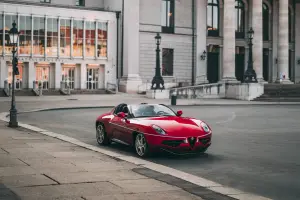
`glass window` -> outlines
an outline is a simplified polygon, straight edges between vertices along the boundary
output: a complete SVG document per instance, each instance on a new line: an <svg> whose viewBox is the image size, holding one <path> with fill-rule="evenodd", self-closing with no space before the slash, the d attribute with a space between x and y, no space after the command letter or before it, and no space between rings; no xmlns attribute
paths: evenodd
<svg viewBox="0 0 300 200"><path fill-rule="evenodd" d="M239 38L244 38L245 36L244 32L245 30L245 6L243 1L241 0L236 0L235 3L236 3L235 7L236 17L236 37Z"/></svg>
<svg viewBox="0 0 300 200"><path fill-rule="evenodd" d="M4 15L0 14L0 53L2 56L3 48L3 16Z"/></svg>
<svg viewBox="0 0 300 200"><path fill-rule="evenodd" d="M86 30L85 48L85 56L88 57L95 57L95 31L96 25L95 27L95 22L87 21L86 22L86 27L85 32Z"/></svg>
<svg viewBox="0 0 300 200"><path fill-rule="evenodd" d="M263 24L262 22L263 26L263 39L264 41L268 41L269 39L269 27L270 29L269 24L270 26L269 19L269 10L268 6L264 3L263 4Z"/></svg>
<svg viewBox="0 0 300 200"><path fill-rule="evenodd" d="M71 53L71 20L69 19L61 19L60 22L60 56L63 57L70 57Z"/></svg>
<svg viewBox="0 0 300 200"><path fill-rule="evenodd" d="M288 21L289 31L289 42L293 41L292 40L292 30L293 32L292 28L293 30L292 23L292 11L289 7L288 12L288 19L289 23Z"/></svg>
<svg viewBox="0 0 300 200"><path fill-rule="evenodd" d="M169 49L163 48L162 51L162 76L173 76L173 54L174 50L173 49Z"/></svg>
<svg viewBox="0 0 300 200"><path fill-rule="evenodd" d="M85 6L85 0L76 0L76 6Z"/></svg>
<svg viewBox="0 0 300 200"><path fill-rule="evenodd" d="M31 32L32 34L31 27L31 21L32 17L30 16L20 16L19 23L19 28L20 33L19 40L19 54L28 55L32 54L31 53Z"/></svg>
<svg viewBox="0 0 300 200"><path fill-rule="evenodd" d="M79 20L74 20L73 25L73 56L76 57L82 57L83 55L83 21Z"/></svg>
<svg viewBox="0 0 300 200"><path fill-rule="evenodd" d="M130 111L135 118L142 117L146 117L163 116L176 116L175 112L166 106L157 104L158 105L148 104L142 104L138 105L130 105L129 108Z"/></svg>
<svg viewBox="0 0 300 200"><path fill-rule="evenodd" d="M51 0L40 0L41 3L51 3Z"/></svg>
<svg viewBox="0 0 300 200"><path fill-rule="evenodd" d="M10 43L9 32L12 27L12 23L15 21L17 24L17 16L15 15L5 15L5 54L12 54L12 45L10 45Z"/></svg>
<svg viewBox="0 0 300 200"><path fill-rule="evenodd" d="M208 36L219 36L219 1L217 0L208 0L207 11L207 26Z"/></svg>
<svg viewBox="0 0 300 200"><path fill-rule="evenodd" d="M47 21L47 56L51 56L56 57L58 56L58 19L52 18L48 18Z"/></svg>
<svg viewBox="0 0 300 200"><path fill-rule="evenodd" d="M162 32L167 33L174 33L174 9L175 5L174 0L162 0L162 8L161 6L162 11L161 16L161 20Z"/></svg>
<svg viewBox="0 0 300 200"><path fill-rule="evenodd" d="M34 17L33 30L33 54L36 55L44 55L45 49L45 18L43 17Z"/></svg>
<svg viewBox="0 0 300 200"><path fill-rule="evenodd" d="M98 37L97 55L99 57L107 57L107 23L102 22L98 22L98 34L97 39Z"/></svg>

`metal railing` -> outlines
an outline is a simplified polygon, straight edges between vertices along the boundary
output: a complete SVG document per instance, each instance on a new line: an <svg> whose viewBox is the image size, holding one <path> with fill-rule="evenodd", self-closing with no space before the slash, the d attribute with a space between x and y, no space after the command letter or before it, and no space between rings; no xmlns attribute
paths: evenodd
<svg viewBox="0 0 300 200"><path fill-rule="evenodd" d="M175 88L171 88L170 91L170 95L174 95L174 93L177 97L178 98L190 99L205 98L221 98L225 97L225 83L213 83L211 84L207 84L191 86L181 87Z"/></svg>

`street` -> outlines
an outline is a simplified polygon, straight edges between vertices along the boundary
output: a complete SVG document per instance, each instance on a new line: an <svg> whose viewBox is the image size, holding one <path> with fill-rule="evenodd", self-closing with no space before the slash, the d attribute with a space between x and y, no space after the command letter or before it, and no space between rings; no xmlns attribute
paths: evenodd
<svg viewBox="0 0 300 200"><path fill-rule="evenodd" d="M300 143L300 125L299 121L300 117L300 105L265 105L229 106L178 106L173 109L179 110L183 110L183 116L192 116L206 121L213 128L213 134L212 145L207 152L207 154L196 156L175 156L163 155L151 158L151 161L189 173L203 177L227 186L275 199L295 200L300 198L300 157L298 152ZM84 142L98 146L95 137L95 120L97 116L111 109L84 109L82 110L73 110L51 111L19 114L19 121L25 123L79 139ZM120 153L134 155L130 149L120 145L115 144L106 148Z"/></svg>

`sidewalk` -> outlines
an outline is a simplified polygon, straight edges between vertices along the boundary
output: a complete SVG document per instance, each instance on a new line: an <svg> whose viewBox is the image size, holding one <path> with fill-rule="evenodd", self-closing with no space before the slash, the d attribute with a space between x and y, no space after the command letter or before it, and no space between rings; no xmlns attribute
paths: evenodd
<svg viewBox="0 0 300 200"><path fill-rule="evenodd" d="M100 153L85 149L75 145L50 137L20 128L16 129L7 128L5 123L1 121L0 124L0 199L7 200L23 199L26 200L63 200L134 200L146 200L151 199L161 200L165 199L180 200L201 200L206 199L200 197L210 197L208 199L225 200L233 199L208 190L204 188L167 175L162 174L125 161L118 160ZM152 178L148 178L147 174L153 174L149 177L156 177L156 180Z"/></svg>
<svg viewBox="0 0 300 200"><path fill-rule="evenodd" d="M143 102L148 103L160 103L170 105L171 101L168 99L149 99L142 95L129 94L119 93L121 94L109 95L82 95L60 96L43 96L39 97L33 96L32 97L26 96L16 96L16 105L19 112L28 111L39 109L58 108L67 107L65 108L76 107L88 107L115 106L121 103L139 103ZM283 104L287 105L300 104L296 102L286 102L282 103L276 102L258 102L237 100L221 99L177 99L177 105L201 105L205 106L214 105L266 105ZM11 97L0 97L0 112L9 112Z"/></svg>

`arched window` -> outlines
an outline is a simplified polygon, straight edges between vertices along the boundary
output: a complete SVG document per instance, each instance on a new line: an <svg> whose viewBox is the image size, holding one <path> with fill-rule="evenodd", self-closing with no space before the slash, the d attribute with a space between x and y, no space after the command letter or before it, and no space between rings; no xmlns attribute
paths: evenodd
<svg viewBox="0 0 300 200"><path fill-rule="evenodd" d="M208 0L207 9L207 28L208 36L213 36L218 37L219 35L219 0Z"/></svg>
<svg viewBox="0 0 300 200"><path fill-rule="evenodd" d="M245 6L243 1L241 0L236 0L235 3L236 19L236 38L244 38L245 36Z"/></svg>
<svg viewBox="0 0 300 200"><path fill-rule="evenodd" d="M289 26L289 42L293 41L292 40L292 29L293 31L292 22L292 11L290 7L289 6L289 11L288 16L289 20L288 18L289 22L288 21Z"/></svg>
<svg viewBox="0 0 300 200"><path fill-rule="evenodd" d="M270 29L269 25L270 27L269 18L269 8L267 4L263 3L263 9L262 7L263 11L262 10L263 14L263 39L264 41L268 41L269 39L269 27Z"/></svg>

